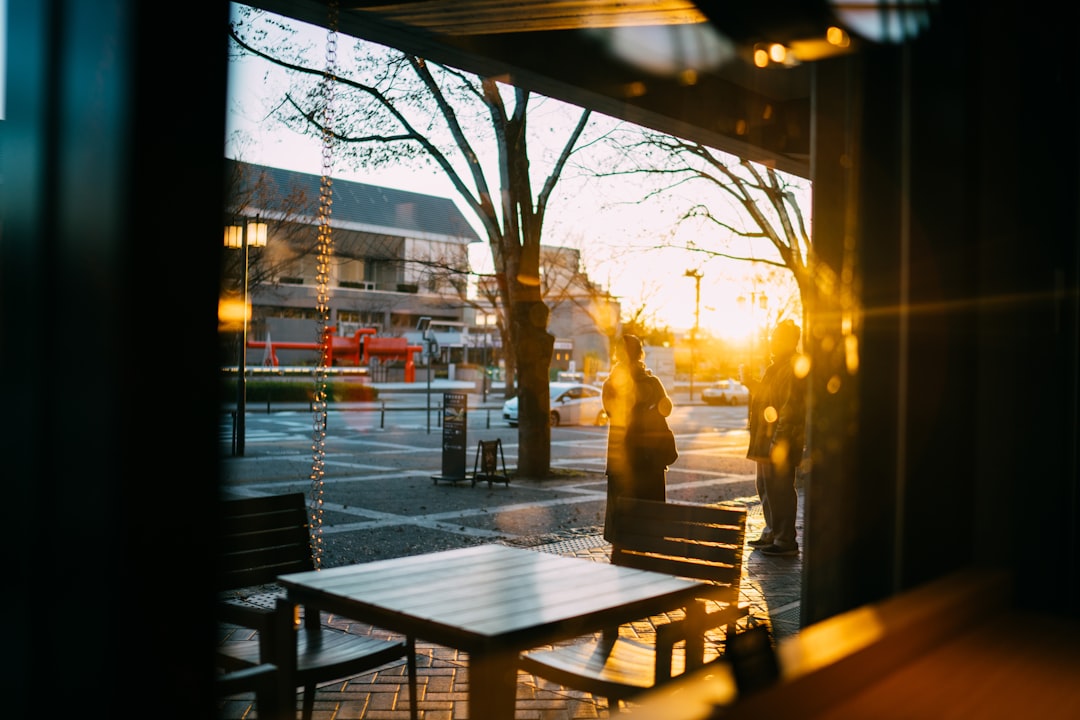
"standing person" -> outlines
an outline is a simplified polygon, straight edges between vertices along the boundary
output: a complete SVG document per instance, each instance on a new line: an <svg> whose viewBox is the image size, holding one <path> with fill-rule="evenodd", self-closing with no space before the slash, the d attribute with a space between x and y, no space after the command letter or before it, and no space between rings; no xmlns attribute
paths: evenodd
<svg viewBox="0 0 1080 720"><path fill-rule="evenodd" d="M673 405L661 381L646 366L643 359L643 346L639 337L627 334L615 343L615 364L602 389L603 406L609 418L606 473L608 477L604 537L611 542L616 499L621 496L666 502L666 476L667 464L640 420L644 413L654 408L665 418L670 415Z"/></svg>
<svg viewBox="0 0 1080 720"><path fill-rule="evenodd" d="M772 361L760 381L749 378L741 378L750 390L749 443L747 458L754 460L757 466L756 484L764 515L765 526L760 537L749 542L767 555L794 556L799 552L796 536L797 492L795 486L795 471L801 461L805 441L806 393L805 380L795 372L796 349L801 335L801 329L790 319L779 324L773 331L770 342Z"/></svg>

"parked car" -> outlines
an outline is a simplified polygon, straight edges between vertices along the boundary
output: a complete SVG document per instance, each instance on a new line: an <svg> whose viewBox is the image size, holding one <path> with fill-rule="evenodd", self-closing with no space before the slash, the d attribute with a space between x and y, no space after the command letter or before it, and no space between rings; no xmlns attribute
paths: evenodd
<svg viewBox="0 0 1080 720"><path fill-rule="evenodd" d="M734 379L719 380L701 391L701 398L707 405L732 405L747 404L749 400L749 389Z"/></svg>
<svg viewBox="0 0 1080 720"><path fill-rule="evenodd" d="M550 382L550 426L589 424L594 425L607 425L607 416L602 406L601 388L593 385L571 382ZM503 404L503 418L512 426L518 426L518 398L511 398Z"/></svg>

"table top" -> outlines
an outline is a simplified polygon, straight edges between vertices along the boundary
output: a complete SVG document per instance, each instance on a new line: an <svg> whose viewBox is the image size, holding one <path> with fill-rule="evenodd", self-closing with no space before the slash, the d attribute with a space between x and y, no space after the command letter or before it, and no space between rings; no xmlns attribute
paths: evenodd
<svg viewBox="0 0 1080 720"><path fill-rule="evenodd" d="M493 544L285 575L278 578L292 598L309 606L460 649L527 648L684 607L695 598L709 598L719 589L709 583L548 553Z"/></svg>

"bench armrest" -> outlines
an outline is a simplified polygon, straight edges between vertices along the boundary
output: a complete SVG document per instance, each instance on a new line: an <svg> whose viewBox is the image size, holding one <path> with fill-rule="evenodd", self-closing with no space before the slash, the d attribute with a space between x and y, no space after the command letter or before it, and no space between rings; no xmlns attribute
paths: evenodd
<svg viewBox="0 0 1080 720"><path fill-rule="evenodd" d="M714 611L707 611L705 602L699 600L687 608L687 613L684 619L657 626L656 633L656 675L655 680L657 684L672 677L672 657L675 645L681 641L686 641L686 671L692 670L704 665L704 642L706 632L717 627L727 626L727 633L733 632L735 623L749 615L749 605L745 603L726 605Z"/></svg>

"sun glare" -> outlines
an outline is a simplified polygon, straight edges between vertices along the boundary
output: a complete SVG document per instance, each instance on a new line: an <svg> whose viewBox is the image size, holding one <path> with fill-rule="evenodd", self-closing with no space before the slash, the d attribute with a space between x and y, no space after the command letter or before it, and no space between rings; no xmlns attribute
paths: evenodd
<svg viewBox="0 0 1080 720"><path fill-rule="evenodd" d="M753 336L755 327L759 327L762 319L752 317L749 312L734 305L722 312L718 309L710 314L708 323L705 322L706 316L702 315L702 326L708 328L715 337L732 343L739 344L746 342Z"/></svg>

